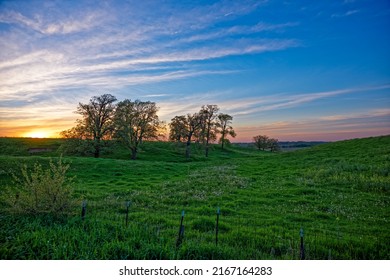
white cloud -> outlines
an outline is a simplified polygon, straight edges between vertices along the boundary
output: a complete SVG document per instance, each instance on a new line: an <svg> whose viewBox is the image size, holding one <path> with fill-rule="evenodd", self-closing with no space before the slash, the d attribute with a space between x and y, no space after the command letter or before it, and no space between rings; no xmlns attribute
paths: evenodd
<svg viewBox="0 0 390 280"><path fill-rule="evenodd" d="M48 18L37 14L32 18L30 18L18 12L13 11L10 11L0 14L0 22L8 23L21 25L32 29L43 34L49 35L58 34L66 34L78 32L91 29L101 23L102 15L96 12L78 15L77 19L69 18L65 18L57 19L53 21L48 21Z"/></svg>
<svg viewBox="0 0 390 280"><path fill-rule="evenodd" d="M118 52L107 56L109 60L104 59L105 52L101 55L84 55L77 53L80 57L76 60L72 59L74 54L47 50L36 51L17 58L4 61L0 63L0 78L2 82L0 86L0 98L5 99L23 98L27 94L41 94L53 90L58 90L80 86L100 86L117 88L123 86L138 84L153 83L204 75L216 75L231 74L235 70L210 70L191 68L178 70L176 64L180 62L192 62L208 60L234 55L241 55L279 50L297 46L297 42L293 40L265 40L255 41L251 40L247 42L239 42L227 48L223 46L210 46L196 49L182 50L175 50L174 52L153 54L149 56L140 55L137 50L130 52ZM136 74L142 71L155 71L159 73L152 73ZM118 72L128 72L125 77ZM131 53L134 57L128 57Z"/></svg>
<svg viewBox="0 0 390 280"><path fill-rule="evenodd" d="M299 94L289 94L287 95L281 94L266 96L262 96L258 98L252 98L236 100L232 100L222 103L228 109L229 113L239 116L250 115L263 112L286 109L295 107L321 99L347 94L365 91L374 91L378 90L389 89L390 85L380 85L382 86L377 86L353 88L342 89L330 91ZM378 111L378 114L384 112Z"/></svg>
<svg viewBox="0 0 390 280"><path fill-rule="evenodd" d="M341 14L332 14L332 16L330 17L334 18L338 18L345 17L353 15L360 12L358 11L360 10L350 10L346 12Z"/></svg>

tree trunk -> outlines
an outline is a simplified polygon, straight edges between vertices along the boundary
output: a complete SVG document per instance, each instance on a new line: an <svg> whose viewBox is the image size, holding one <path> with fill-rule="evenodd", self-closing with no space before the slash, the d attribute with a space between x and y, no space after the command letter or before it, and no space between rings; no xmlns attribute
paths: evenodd
<svg viewBox="0 0 390 280"><path fill-rule="evenodd" d="M187 140L186 147L186 158L189 159L190 157L190 143L192 142L188 141Z"/></svg>
<svg viewBox="0 0 390 280"><path fill-rule="evenodd" d="M207 133L206 135L205 156L208 157L209 149L210 132L210 125L211 125L209 121L208 126Z"/></svg>
<svg viewBox="0 0 390 280"><path fill-rule="evenodd" d="M132 160L136 160L137 152L137 148L131 148L131 153L132 151L131 158Z"/></svg>
<svg viewBox="0 0 390 280"><path fill-rule="evenodd" d="M95 158L99 158L100 156L100 140L101 139L97 138L95 140L95 149L94 156Z"/></svg>
<svg viewBox="0 0 390 280"><path fill-rule="evenodd" d="M186 147L186 158L189 159L190 157L190 147L192 135L194 133L190 132L187 138Z"/></svg>

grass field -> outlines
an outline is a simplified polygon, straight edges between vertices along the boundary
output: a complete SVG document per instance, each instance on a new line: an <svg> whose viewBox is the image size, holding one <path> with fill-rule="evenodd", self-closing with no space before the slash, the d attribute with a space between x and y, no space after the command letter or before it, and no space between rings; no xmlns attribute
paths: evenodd
<svg viewBox="0 0 390 280"><path fill-rule="evenodd" d="M212 147L209 158L205 158L200 147L194 147L191 160L184 159L184 148L173 143L155 142L145 143L136 161L129 160L129 152L119 147L97 159L90 157L64 157L64 161L70 163L69 176L75 176L74 188L80 207L74 209L74 215L65 219L48 216L9 215L2 207L0 218L0 259L250 259L300 259L300 228L304 230L305 255L307 259L390 259L390 136L386 136L329 143L291 152L269 153L243 147L229 147L226 151L217 146ZM48 167L49 160L60 155L62 139L22 139L0 138L0 193L12 184L12 174L18 175L22 164L32 167L36 162ZM185 228L181 244L177 246L181 214L184 209L185 213L183 224ZM88 200L85 220L80 219L82 199ZM218 206L221 212L219 219L218 244L216 244L216 215ZM131 202L127 227L125 221L127 200ZM31 148L41 148L47 150L31 153Z"/></svg>

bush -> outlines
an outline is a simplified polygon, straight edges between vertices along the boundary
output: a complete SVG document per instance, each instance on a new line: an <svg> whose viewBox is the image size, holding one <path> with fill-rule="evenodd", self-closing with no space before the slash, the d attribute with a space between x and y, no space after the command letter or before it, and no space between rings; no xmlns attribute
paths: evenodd
<svg viewBox="0 0 390 280"><path fill-rule="evenodd" d="M55 216L69 214L77 202L72 197L73 191L72 184L73 178L67 178L66 173L69 168L69 165L64 164L61 157L56 164L50 160L48 169L44 170L40 164L36 163L33 169L29 172L25 164L21 169L21 177L14 176L13 186L7 189L5 193L2 197L3 202L6 206L9 212L15 214L50 214Z"/></svg>

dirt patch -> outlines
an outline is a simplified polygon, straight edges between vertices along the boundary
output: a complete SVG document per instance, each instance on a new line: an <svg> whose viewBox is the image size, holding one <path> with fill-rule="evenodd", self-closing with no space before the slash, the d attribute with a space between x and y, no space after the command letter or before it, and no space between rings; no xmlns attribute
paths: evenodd
<svg viewBox="0 0 390 280"><path fill-rule="evenodd" d="M53 150L50 148L29 148L28 151L30 154L37 153L47 152L51 152Z"/></svg>

